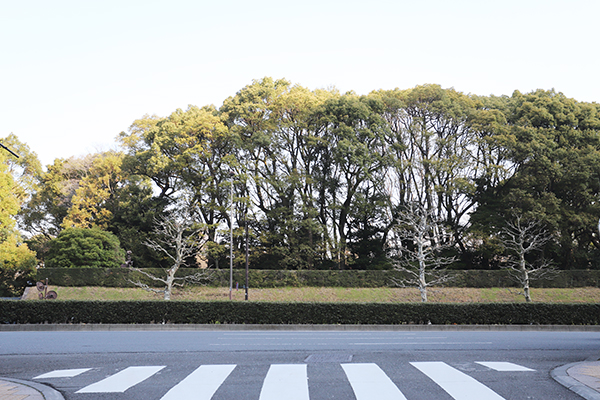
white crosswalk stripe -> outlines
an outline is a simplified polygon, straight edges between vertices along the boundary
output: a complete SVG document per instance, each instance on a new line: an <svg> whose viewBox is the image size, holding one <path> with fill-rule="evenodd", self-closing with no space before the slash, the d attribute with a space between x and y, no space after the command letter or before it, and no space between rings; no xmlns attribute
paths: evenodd
<svg viewBox="0 0 600 400"><path fill-rule="evenodd" d="M476 363L487 367L494 370L504 372L512 372L531 371L535 371L535 370L509 362L476 362Z"/></svg>
<svg viewBox="0 0 600 400"><path fill-rule="evenodd" d="M456 400L505 400L500 396L489 388L471 377L443 362L412 362L410 363L430 378Z"/></svg>
<svg viewBox="0 0 600 400"><path fill-rule="evenodd" d="M280 400L284 394L285 400L309 400L309 396L307 370L307 364L285 364L281 365L271 365L264 381L260 396L260 400Z"/></svg>
<svg viewBox="0 0 600 400"><path fill-rule="evenodd" d="M189 399L200 400L210 400L214 394L237 365L203 365L190 374L185 379L175 386L160 399L163 400L185 400Z"/></svg>
<svg viewBox="0 0 600 400"><path fill-rule="evenodd" d="M92 369L90 368L84 368L82 369L75 369L57 370L44 374L35 377L32 379L37 379L58 378L69 378L77 376Z"/></svg>
<svg viewBox="0 0 600 400"><path fill-rule="evenodd" d="M347 364L341 364L354 391L357 400L406 400L406 398L398 388L385 373L380 367L372 363L359 364L361 363L351 363Z"/></svg>
<svg viewBox="0 0 600 400"><path fill-rule="evenodd" d="M336 379L340 379L344 374L355 395L356 400L407 400L401 389L402 381L394 382L381 367L374 363L342 363L340 373ZM272 364L263 380L259 400L310 400L309 387L309 372L314 375L319 373L319 366L312 363L309 370L307 364ZM504 400L504 398L482 383L444 362L413 362L409 364L416 368L456 400ZM172 387L160 400L210 400L232 374L237 364L219 364L217 365L202 365ZM164 366L132 366L82 388L74 393L122 393L148 379L166 367ZM93 373L91 368L57 370L36 376L34 379L77 379L82 382L89 382L95 374L102 373L97 369ZM498 372L526 372L535 370L509 362L477 361L474 363Z"/></svg>
<svg viewBox="0 0 600 400"><path fill-rule="evenodd" d="M132 387L147 379L165 367L163 366L138 366L134 367L129 367L105 379L83 388L77 391L76 393L102 393L123 392Z"/></svg>

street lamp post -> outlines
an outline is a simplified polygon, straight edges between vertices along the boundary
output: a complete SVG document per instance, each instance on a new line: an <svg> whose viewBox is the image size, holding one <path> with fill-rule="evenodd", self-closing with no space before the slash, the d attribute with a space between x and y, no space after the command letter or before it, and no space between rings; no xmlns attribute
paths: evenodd
<svg viewBox="0 0 600 400"><path fill-rule="evenodd" d="M230 276L229 295L229 299L232 300L233 273L233 228L234 212L233 189L233 180L234 174L232 170L229 173L231 181L231 185L230 189L231 195L230 194L231 200L230 225Z"/></svg>
<svg viewBox="0 0 600 400"><path fill-rule="evenodd" d="M248 298L248 293L249 287L248 289L249 282L248 275L249 271L249 246L248 242L249 236L248 231L247 210L246 208L245 223L245 263L246 261L245 270L245 299L247 302Z"/></svg>

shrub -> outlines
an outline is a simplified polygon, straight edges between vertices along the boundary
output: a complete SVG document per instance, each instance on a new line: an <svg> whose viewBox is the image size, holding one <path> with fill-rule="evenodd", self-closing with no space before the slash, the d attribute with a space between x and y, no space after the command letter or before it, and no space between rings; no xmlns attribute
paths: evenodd
<svg viewBox="0 0 600 400"><path fill-rule="evenodd" d="M402 274L398 271L354 270L339 271L335 270L260 270L250 269L249 274L249 284L251 288L298 287L393 287L392 278L399 278ZM117 287L133 287L127 280L130 272L124 268L42 268L37 271L37 280L49 278L50 284L58 286L94 286ZM506 270L462 270L450 271L454 279L446 286L483 288L500 287L515 287ZM600 283L600 270L573 270L563 271L552 279L542 279L534 283L531 287L550 288L597 287ZM212 270L209 286L226 288L229 284L229 270ZM241 287L245 282L245 271L241 269L234 269L234 286L237 281ZM193 275L194 269L181 268L176 276ZM154 275L162 273L160 269L149 268L145 269ZM155 282L140 276L142 282L152 286Z"/></svg>
<svg viewBox="0 0 600 400"><path fill-rule="evenodd" d="M417 303L314 303L210 302L106 301L0 301L0 324L40 324L45 323L72 324L150 324L155 323L198 324L338 324L359 325L363 324L386 325L413 324L466 325L600 325L600 304L504 303L500 304L486 303L451 304Z"/></svg>
<svg viewBox="0 0 600 400"><path fill-rule="evenodd" d="M121 248L118 238L113 234L96 228L92 229L80 228L67 228L60 233L57 238L53 239L50 243L50 247L48 255L46 259L46 266L56 268L68 268L77 267L112 268L119 267L125 260L125 252Z"/></svg>

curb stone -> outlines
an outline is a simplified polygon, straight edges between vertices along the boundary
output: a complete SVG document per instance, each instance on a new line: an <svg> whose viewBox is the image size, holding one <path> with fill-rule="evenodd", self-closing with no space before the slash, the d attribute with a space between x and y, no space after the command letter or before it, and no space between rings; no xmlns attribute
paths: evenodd
<svg viewBox="0 0 600 400"><path fill-rule="evenodd" d="M316 325L310 324L4 324L0 324L0 332L45 331L182 331L241 331L256 330L289 331L309 330L314 331L542 331L555 332L559 331L582 332L600 332L600 325L432 325L403 324L399 325L357 325L347 324L343 325L321 324Z"/></svg>
<svg viewBox="0 0 600 400"><path fill-rule="evenodd" d="M4 383L17 386L14 394L22 394L28 397L22 397L32 400L65 400L61 393L51 387L39 383L33 382L10 378L0 377L0 386Z"/></svg>
<svg viewBox="0 0 600 400"><path fill-rule="evenodd" d="M551 371L551 376L559 383L587 400L600 400L600 393L595 389L585 384L576 378L582 376L575 371L569 375L568 370L587 364L590 364L600 369L600 362L577 362L558 367Z"/></svg>

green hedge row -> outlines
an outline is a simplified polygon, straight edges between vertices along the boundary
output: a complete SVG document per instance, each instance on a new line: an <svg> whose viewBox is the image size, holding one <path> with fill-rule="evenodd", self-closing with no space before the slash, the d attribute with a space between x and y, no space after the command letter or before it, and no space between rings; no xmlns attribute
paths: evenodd
<svg viewBox="0 0 600 400"><path fill-rule="evenodd" d="M249 287L254 288L293 287L386 287L393 286L393 278L400 278L402 274L394 270L347 270L341 271L327 270L249 270ZM50 285L61 286L84 286L129 287L133 286L127 279L138 280L155 287L157 283L139 274L131 272L125 269L83 268L67 268L63 269L43 268L37 271L37 280L43 281L48 277ZM506 270L462 270L449 272L455 277L447 286L484 288L493 287L515 287ZM582 287L598 287L600 283L600 270L571 270L560 272L556 277L533 282L531 287L561 288ZM211 278L209 285L219 287L229 287L229 270L216 270L210 272ZM242 287L245 282L245 270L234 269L234 286L236 282ZM191 275L198 270L181 269L176 276ZM145 269L157 276L164 277L165 271L158 269Z"/></svg>
<svg viewBox="0 0 600 400"><path fill-rule="evenodd" d="M424 303L274 303L252 302L197 302L121 301L117 302L103 301L12 301L2 300L0 304L0 324L40 324L47 323L70 324L137 324L160 323L185 324L380 324L390 325L406 324L513 325L531 324L550 325L600 325L600 304L493 303L446 304Z"/></svg>

